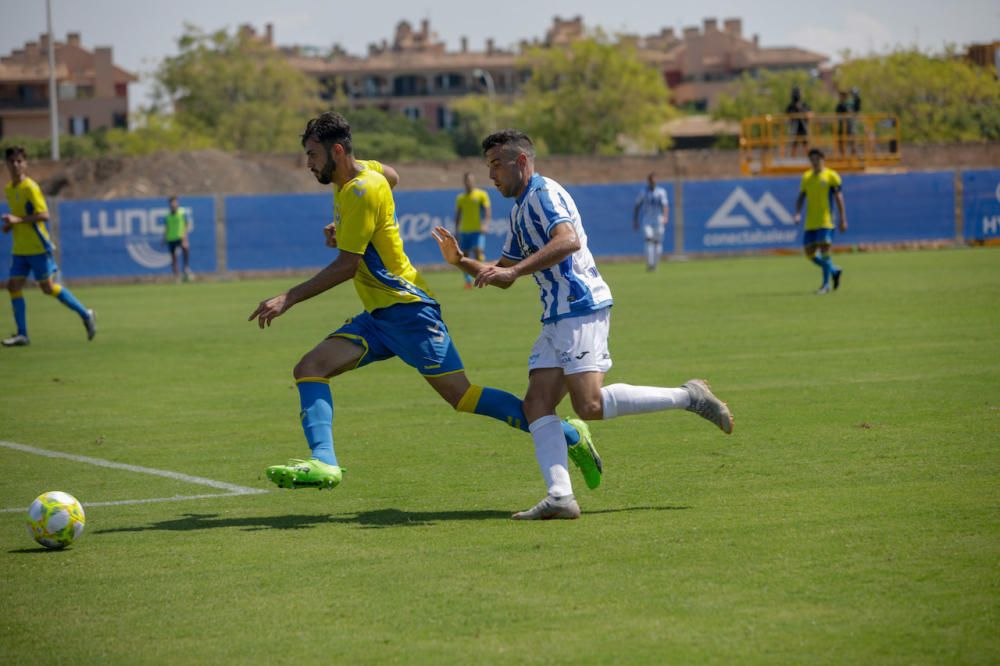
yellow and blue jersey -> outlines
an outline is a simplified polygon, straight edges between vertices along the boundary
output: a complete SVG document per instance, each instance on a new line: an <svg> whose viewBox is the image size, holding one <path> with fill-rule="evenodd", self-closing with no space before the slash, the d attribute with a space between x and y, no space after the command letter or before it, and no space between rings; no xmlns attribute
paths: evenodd
<svg viewBox="0 0 1000 666"><path fill-rule="evenodd" d="M462 192L456 198L456 205L459 215L459 232L464 233L480 233L484 210L490 210L490 200L486 191L474 187L470 193Z"/></svg>
<svg viewBox="0 0 1000 666"><path fill-rule="evenodd" d="M437 304L427 284L405 254L395 213L395 205L390 186L382 173L382 166L379 162L358 160L363 171L340 188L334 185L334 221L336 225L338 249L363 256L353 280L355 288L366 310L370 312L401 303L420 303Z"/></svg>
<svg viewBox="0 0 1000 666"><path fill-rule="evenodd" d="M37 183L26 176L17 185L10 181L5 188L6 199L12 214L22 218L48 211L46 202ZM54 247L45 222L14 224L12 231L12 254L17 255L34 255L53 252Z"/></svg>
<svg viewBox="0 0 1000 666"><path fill-rule="evenodd" d="M842 181L838 173L828 168L823 168L818 174L812 168L803 174L801 182L800 191L806 195L806 212L804 228L807 231L821 229L834 229L831 207L832 194L840 189Z"/></svg>

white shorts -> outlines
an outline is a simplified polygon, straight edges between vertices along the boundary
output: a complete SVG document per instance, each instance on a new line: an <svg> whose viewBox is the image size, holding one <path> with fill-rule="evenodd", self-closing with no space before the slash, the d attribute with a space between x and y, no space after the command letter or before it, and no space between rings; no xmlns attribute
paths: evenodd
<svg viewBox="0 0 1000 666"><path fill-rule="evenodd" d="M607 372L612 366L608 345L610 322L610 308L606 308L583 316L566 318L543 324L542 330L531 351L529 359L529 370L548 368L561 368L566 375L587 372Z"/></svg>
<svg viewBox="0 0 1000 666"><path fill-rule="evenodd" d="M644 224L643 228L645 240L648 241L662 242L665 225L656 223L654 224Z"/></svg>

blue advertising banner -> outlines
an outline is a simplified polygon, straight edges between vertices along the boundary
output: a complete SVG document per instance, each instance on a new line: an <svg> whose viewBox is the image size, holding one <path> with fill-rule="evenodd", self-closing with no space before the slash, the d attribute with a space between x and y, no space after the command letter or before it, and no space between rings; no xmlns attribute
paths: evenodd
<svg viewBox="0 0 1000 666"><path fill-rule="evenodd" d="M964 224L964 236L966 240L983 240L1000 238L1000 169L968 171L962 174L963 191L962 204Z"/></svg>
<svg viewBox="0 0 1000 666"><path fill-rule="evenodd" d="M164 239L164 219L169 211L166 199L161 197L153 199L137 199L106 201L64 201L59 204L60 225L61 269L66 277L125 277L170 273L171 257ZM211 197L181 197L179 206L187 213L191 263L193 272L214 272L216 268L215 200Z"/></svg>
<svg viewBox="0 0 1000 666"><path fill-rule="evenodd" d="M335 252L325 247L322 228L332 220L332 194L246 195L225 197L227 264L230 270L242 271L321 267L333 260ZM592 185L567 188L581 212L593 255L639 255L644 251L641 234L632 231L631 223L633 206L642 186L638 185ZM440 252L429 232L438 225L454 230L455 199L459 190L435 190L431 191L404 191L395 193L397 219L408 256L414 264L442 263ZM507 221L512 202L504 199L490 188L493 219L487 236L486 255L488 259L498 259L507 229ZM664 243L664 252L673 252L673 227L669 227Z"/></svg>
<svg viewBox="0 0 1000 666"><path fill-rule="evenodd" d="M801 179L797 177L691 182L683 184L685 252L725 252L780 248L793 249L801 245L801 226L795 226L793 217ZM946 239L954 237L954 176L950 171L893 175L843 175L843 191L849 226L847 234L835 234L834 244L875 243Z"/></svg>

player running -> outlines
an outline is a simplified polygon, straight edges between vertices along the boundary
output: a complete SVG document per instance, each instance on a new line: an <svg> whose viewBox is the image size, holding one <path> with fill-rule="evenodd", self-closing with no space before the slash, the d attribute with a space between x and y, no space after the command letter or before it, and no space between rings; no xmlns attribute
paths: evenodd
<svg viewBox="0 0 1000 666"><path fill-rule="evenodd" d="M334 222L324 228L327 246L339 249L339 257L312 278L260 303L249 317L263 328L297 304L351 279L366 310L348 321L300 359L293 372L300 397L300 418L312 458L293 460L267 468L267 477L281 488L333 488L341 482L342 474L333 447L333 406L330 378L366 365L396 356L417 370L455 410L493 417L521 430L528 430L521 399L504 391L470 384L441 314L440 305L406 255L399 232L391 188L399 181L397 172L374 161L357 160L353 157L350 126L341 115L329 112L309 121L302 137L308 167L321 184L334 184ZM580 468L589 487L596 488L601 480L601 462L583 423L559 422L564 456L569 455Z"/></svg>
<svg viewBox="0 0 1000 666"><path fill-rule="evenodd" d="M59 270L53 255L55 247L51 240L46 223L49 219L47 204L37 183L27 175L27 153L23 147L13 146L5 150L5 161L11 179L5 188L5 195L11 212L2 216L2 232L13 234L12 259L7 287L9 292L17 330L16 334L0 342L5 347L26 346L30 344L27 327L26 306L23 294L23 286L29 274L33 275L40 288L45 294L56 297L58 301L79 315L86 329L88 340L92 340L96 334L96 318L93 310L85 308L69 289L55 281L55 275Z"/></svg>
<svg viewBox="0 0 1000 666"><path fill-rule="evenodd" d="M839 231L844 234L848 227L844 201L841 189L841 178L834 170L824 167L824 152L814 147L808 154L812 168L803 174L794 217L795 224L800 223L802 204L807 203L803 239L804 253L810 260L822 269L822 286L815 292L821 295L831 292L830 283L832 277L832 289L839 289L843 270L832 263L831 250L834 227L830 203L831 196L836 202L839 215Z"/></svg>
<svg viewBox="0 0 1000 666"><path fill-rule="evenodd" d="M523 405L536 448L536 457L549 494L531 509L514 514L513 518L527 520L580 517L580 509L574 496L567 466L567 455L555 409L568 391L575 412L585 420L611 419L619 416L672 409L688 409L707 419L728 434L733 430L733 418L727 405L714 396L704 380L692 379L675 389L618 384L602 387L604 375L612 366L608 345L612 293L600 274L589 250L580 215L569 193L555 181L535 173L533 141L521 131L509 129L489 135L482 143L491 178L502 196L515 200L501 259L495 264L485 264L463 254L451 232L439 226L432 232L446 261L473 276L478 287L492 285L507 289L521 276L532 275L539 287L542 305L542 330L528 357L529 385Z"/></svg>
<svg viewBox="0 0 1000 666"><path fill-rule="evenodd" d="M490 198L484 190L475 187L474 176L467 171L464 176L464 183L465 191L456 197L455 225L461 248L464 253L473 253L478 260L483 261L485 257L485 242L491 216ZM465 289L472 289L472 277L465 274Z"/></svg>

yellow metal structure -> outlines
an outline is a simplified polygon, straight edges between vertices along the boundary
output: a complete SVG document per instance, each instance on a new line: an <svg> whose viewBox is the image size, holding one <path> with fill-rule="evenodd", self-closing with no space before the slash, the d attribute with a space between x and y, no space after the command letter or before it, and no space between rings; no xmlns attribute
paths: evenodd
<svg viewBox="0 0 1000 666"><path fill-rule="evenodd" d="M826 165L836 171L849 172L892 169L900 164L900 129L897 117L885 114L807 114L778 114L748 118L741 121L740 146L741 171L746 175L759 175L800 173L809 167L807 153L812 148L819 148L824 152Z"/></svg>

